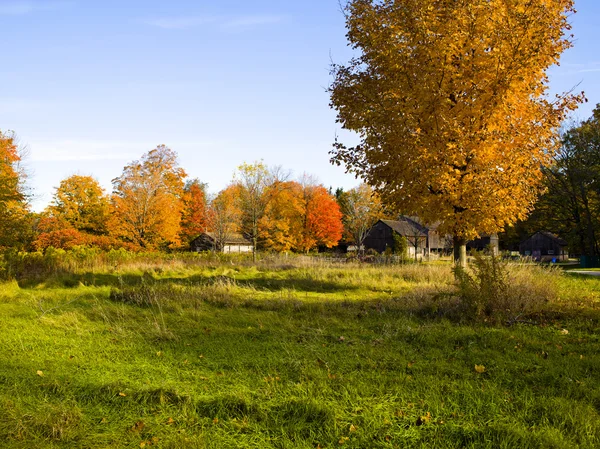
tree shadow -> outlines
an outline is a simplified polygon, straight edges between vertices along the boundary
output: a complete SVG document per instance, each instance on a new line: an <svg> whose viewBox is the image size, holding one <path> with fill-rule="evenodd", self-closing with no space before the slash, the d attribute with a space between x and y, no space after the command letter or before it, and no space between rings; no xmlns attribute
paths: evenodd
<svg viewBox="0 0 600 449"><path fill-rule="evenodd" d="M75 288L81 285L99 287L113 287L118 288L139 286L144 284L164 286L169 284L200 287L222 284L271 292L276 292L284 290L289 290L307 293L331 293L358 290L357 286L342 282L329 281L290 276L283 279L271 279L261 278L240 280L230 276L216 276L197 274L184 277L161 277L157 278L148 273L139 274L99 273L88 272L80 274L59 274L44 278L25 278L17 280L21 289L34 289L42 286L46 288Z"/></svg>

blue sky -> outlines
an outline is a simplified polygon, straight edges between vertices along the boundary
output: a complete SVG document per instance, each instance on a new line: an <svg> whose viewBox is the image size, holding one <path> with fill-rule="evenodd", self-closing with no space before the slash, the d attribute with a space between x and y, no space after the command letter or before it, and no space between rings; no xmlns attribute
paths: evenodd
<svg viewBox="0 0 600 449"><path fill-rule="evenodd" d="M39 210L46 206L60 180L74 173L94 175L108 191L111 179L119 175L125 164L162 143L177 151L188 174L208 183L212 192L225 187L239 163L263 159L268 165L281 165L299 175L305 172L316 175L326 186L350 188L358 183L341 168L330 166L328 153L338 128L324 88L330 83L329 61L344 62L349 56L338 0L305 0L298 2L279 0L162 1L0 0L0 41L4 43L0 73L0 130L14 130L29 149L27 165L35 195L34 207ZM579 109L577 116L585 119L600 100L600 3L596 0L577 0L578 14L571 18L577 45L563 56L561 67L551 69L551 87L554 92L566 91L580 83L576 90L584 90L590 102Z"/></svg>

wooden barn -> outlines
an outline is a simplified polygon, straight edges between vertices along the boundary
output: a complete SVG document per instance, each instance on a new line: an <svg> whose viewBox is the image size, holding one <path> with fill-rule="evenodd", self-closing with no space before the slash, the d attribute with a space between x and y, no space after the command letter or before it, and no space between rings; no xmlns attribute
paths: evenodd
<svg viewBox="0 0 600 449"><path fill-rule="evenodd" d="M246 239L240 234L232 234L226 238L222 248L218 248L217 238L214 233L208 232L202 234L193 240L190 244L190 250L195 252L208 251L220 251L224 253L251 253L253 249L252 242Z"/></svg>
<svg viewBox="0 0 600 449"><path fill-rule="evenodd" d="M568 253L567 242L552 233L544 231L539 231L527 239L521 242L519 247L520 256L531 257L536 261L547 262L554 260L559 261L568 261Z"/></svg>
<svg viewBox="0 0 600 449"><path fill-rule="evenodd" d="M365 239L364 244L365 249L372 249L380 253L385 252L387 248L394 249L394 235L398 235L407 239L409 257L420 257L428 255L432 252L437 252L442 251L445 247L445 238L440 238L435 227L429 228L424 226L415 219L403 216L398 220L379 220L370 230Z"/></svg>

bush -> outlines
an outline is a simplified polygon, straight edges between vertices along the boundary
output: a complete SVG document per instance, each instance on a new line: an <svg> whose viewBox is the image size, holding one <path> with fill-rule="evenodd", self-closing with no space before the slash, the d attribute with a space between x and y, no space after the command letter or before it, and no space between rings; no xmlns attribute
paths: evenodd
<svg viewBox="0 0 600 449"><path fill-rule="evenodd" d="M507 261L503 261L500 257L486 256L476 253L470 271L457 266L454 270L459 300L459 308L463 317L471 320L495 323L504 323L511 324L540 312L549 301L558 299L556 278L560 275L558 271L537 266L510 266Z"/></svg>

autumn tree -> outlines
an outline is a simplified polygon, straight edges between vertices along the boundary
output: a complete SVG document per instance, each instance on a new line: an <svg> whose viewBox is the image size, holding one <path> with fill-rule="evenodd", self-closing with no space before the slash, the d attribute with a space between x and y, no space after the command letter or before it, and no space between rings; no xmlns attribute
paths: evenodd
<svg viewBox="0 0 600 449"><path fill-rule="evenodd" d="M108 197L96 179L90 176L73 175L63 180L57 188L52 201L47 210L47 214L81 232L96 235L106 234L110 203Z"/></svg>
<svg viewBox="0 0 600 449"><path fill-rule="evenodd" d="M259 240L259 223L264 214L271 196L266 194L267 190L272 186L282 182L287 178L288 174L279 167L276 167L270 170L263 162L256 162L252 164L245 163L238 167L237 171L234 178L234 183L238 188L238 207L241 212L241 231L253 244L253 260L256 261L256 251Z"/></svg>
<svg viewBox="0 0 600 449"><path fill-rule="evenodd" d="M302 232L302 224L303 206L301 202L301 186L296 182L287 182L278 183L270 187L265 193L268 197L266 211L259 221L259 234L261 243L266 249L278 252L288 252L296 249L299 245Z"/></svg>
<svg viewBox="0 0 600 449"><path fill-rule="evenodd" d="M0 132L0 249L13 248L23 249L31 239L31 229L29 205L25 191L25 181L26 177L21 165L21 156L18 144L14 134Z"/></svg>
<svg viewBox="0 0 600 449"><path fill-rule="evenodd" d="M143 155L139 161L134 161L125 167L121 176L113 180L111 232L120 238L146 249L154 249L179 245L179 239L185 172L178 164L176 152L161 144L155 149Z"/></svg>
<svg viewBox="0 0 600 449"><path fill-rule="evenodd" d="M360 144L349 148L337 140L331 161L341 164L376 188L385 203L409 215L417 215L426 223L441 222L439 232L454 235L455 260L463 267L466 262L466 242L482 234L493 234L526 215L531 209L538 194L542 167L549 164L557 146L557 130L566 113L574 108L581 98L567 95L551 100L546 96L548 88L547 68L558 62L561 53L570 46L568 15L574 12L572 0L350 0L346 6L347 39L357 54L347 65L333 65L334 80L330 87L331 103L343 128L358 133Z"/></svg>
<svg viewBox="0 0 600 449"><path fill-rule="evenodd" d="M239 232L242 213L238 207L239 186L235 185L231 185L219 193L212 200L209 205L206 216L208 229L213 235L216 247L215 250L222 250L228 240L235 234Z"/></svg>
<svg viewBox="0 0 600 449"><path fill-rule="evenodd" d="M183 244L187 244L203 232L206 232L208 224L207 209L206 184L202 183L197 179L186 181L182 198L183 204L180 238Z"/></svg>
<svg viewBox="0 0 600 449"><path fill-rule="evenodd" d="M318 246L323 246L330 248L338 244L343 234L342 213L336 200L324 187L311 178L305 175L300 182L299 200L301 205L300 213L300 221L301 227L300 240L296 249L302 251L307 252Z"/></svg>
<svg viewBox="0 0 600 449"><path fill-rule="evenodd" d="M266 248L281 252L290 251L307 252L318 246L332 247L336 245L342 237L343 227L341 219L342 213L334 197L324 187L305 175L300 182L293 181L277 182L266 192L269 196L265 213L259 222L260 238Z"/></svg>
<svg viewBox="0 0 600 449"><path fill-rule="evenodd" d="M364 241L370 229L377 221L383 217L383 208L379 196L372 187L367 184L363 183L358 186L346 192L341 192L336 195L340 204L343 215L343 222L348 241L353 243L357 247L357 251L360 252Z"/></svg>

